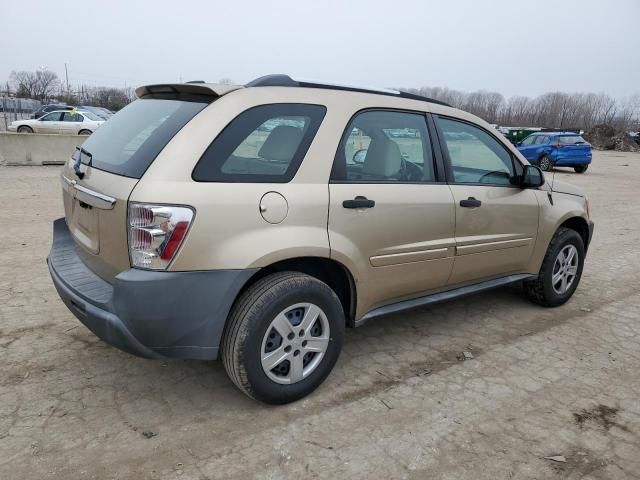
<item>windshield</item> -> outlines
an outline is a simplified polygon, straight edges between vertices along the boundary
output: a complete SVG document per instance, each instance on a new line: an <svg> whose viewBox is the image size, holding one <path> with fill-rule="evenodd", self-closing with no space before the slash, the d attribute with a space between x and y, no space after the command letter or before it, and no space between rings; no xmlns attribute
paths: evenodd
<svg viewBox="0 0 640 480"><path fill-rule="evenodd" d="M207 106L206 102L151 98L137 100L121 110L107 121L89 137L81 147L91 155L91 166L112 173L134 178L139 178L176 133L198 113Z"/></svg>

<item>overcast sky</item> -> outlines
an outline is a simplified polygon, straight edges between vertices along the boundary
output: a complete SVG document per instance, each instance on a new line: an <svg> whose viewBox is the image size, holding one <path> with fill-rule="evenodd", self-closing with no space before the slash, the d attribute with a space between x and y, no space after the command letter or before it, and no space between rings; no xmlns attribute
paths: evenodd
<svg viewBox="0 0 640 480"><path fill-rule="evenodd" d="M523 1L423 0L279 1L261 0L216 1L112 0L100 1L0 0L0 23L4 45L0 50L0 82L6 80L12 70L34 70L44 65L64 78L64 63L68 64L71 84L134 86L146 83L198 80L217 81L226 76L241 84L266 73L288 73L294 76L368 86L395 87L444 86L467 91L482 89L498 91L506 95L537 95L548 91L603 92L619 97L640 92L640 0Z"/></svg>

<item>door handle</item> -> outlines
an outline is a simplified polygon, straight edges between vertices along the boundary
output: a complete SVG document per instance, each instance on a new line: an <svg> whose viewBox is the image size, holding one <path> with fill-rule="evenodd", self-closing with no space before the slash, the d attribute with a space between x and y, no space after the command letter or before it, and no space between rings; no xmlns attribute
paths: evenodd
<svg viewBox="0 0 640 480"><path fill-rule="evenodd" d="M473 208L480 207L482 203L481 201L473 197L469 197L468 199L460 201L460 206L462 207Z"/></svg>
<svg viewBox="0 0 640 480"><path fill-rule="evenodd" d="M352 209L367 208L373 208L375 205L375 201L367 199L363 197L357 197L352 200L344 200L342 204L344 208Z"/></svg>

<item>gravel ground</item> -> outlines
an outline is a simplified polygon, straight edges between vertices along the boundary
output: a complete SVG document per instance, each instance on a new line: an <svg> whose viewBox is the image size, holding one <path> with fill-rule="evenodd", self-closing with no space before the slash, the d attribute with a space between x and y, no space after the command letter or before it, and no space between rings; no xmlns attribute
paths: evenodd
<svg viewBox="0 0 640 480"><path fill-rule="evenodd" d="M596 229L580 287L568 305L552 310L528 304L518 287L506 288L379 320L347 333L345 350L328 381L307 399L282 407L268 407L246 398L230 383L220 362L154 361L132 357L99 341L65 309L50 282L45 263L51 240L51 221L62 214L57 167L0 167L0 310L0 479L93 479L370 478L519 479L611 479L640 477L640 215L636 209L640 179L640 154L595 152L595 162L584 176L561 170L555 175L585 188L591 198ZM474 357L460 362L457 357L466 350Z"/></svg>

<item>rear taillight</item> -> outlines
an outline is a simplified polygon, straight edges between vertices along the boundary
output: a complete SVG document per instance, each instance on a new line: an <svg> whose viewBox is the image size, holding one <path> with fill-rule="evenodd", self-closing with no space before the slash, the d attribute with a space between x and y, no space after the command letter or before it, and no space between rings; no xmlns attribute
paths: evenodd
<svg viewBox="0 0 640 480"><path fill-rule="evenodd" d="M153 205L130 203L128 215L128 239L130 260L133 267L158 270L166 269L181 245L187 233L194 216L194 211L190 207L177 206Z"/></svg>

